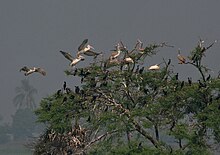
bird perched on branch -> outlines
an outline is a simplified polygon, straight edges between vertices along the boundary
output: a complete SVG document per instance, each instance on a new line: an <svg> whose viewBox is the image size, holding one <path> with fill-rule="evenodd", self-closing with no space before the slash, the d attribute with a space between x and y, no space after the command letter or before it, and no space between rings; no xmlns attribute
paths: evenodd
<svg viewBox="0 0 220 155"><path fill-rule="evenodd" d="M116 59L120 54L122 52L120 47L119 42L116 46L116 49L114 50L110 50L114 52L111 53L110 60Z"/></svg>
<svg viewBox="0 0 220 155"><path fill-rule="evenodd" d="M161 67L157 64L151 66L147 69L152 70L159 70L160 68Z"/></svg>
<svg viewBox="0 0 220 155"><path fill-rule="evenodd" d="M68 65L73 66L74 66L81 61L83 61L85 58L82 56L78 54L77 53L77 57L75 58L73 58L71 54L63 51L59 51L64 55L65 58L71 61L72 62Z"/></svg>
<svg viewBox="0 0 220 155"><path fill-rule="evenodd" d="M122 61L125 63L134 63L133 59L131 57L127 57Z"/></svg>
<svg viewBox="0 0 220 155"><path fill-rule="evenodd" d="M27 68L29 67L25 66L21 68L20 71L20 72L23 71L25 72L24 75L27 76L35 72L37 72L43 75L44 77L46 74L46 73L44 69L37 67Z"/></svg>
<svg viewBox="0 0 220 155"><path fill-rule="evenodd" d="M180 55L180 50L178 50L178 54L177 57L179 61L179 64L185 64L186 62L186 60L184 56Z"/></svg>

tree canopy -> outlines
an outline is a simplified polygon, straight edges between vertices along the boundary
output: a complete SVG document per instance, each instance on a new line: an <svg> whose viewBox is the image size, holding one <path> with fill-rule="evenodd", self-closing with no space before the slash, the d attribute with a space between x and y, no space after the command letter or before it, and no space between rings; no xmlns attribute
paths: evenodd
<svg viewBox="0 0 220 155"><path fill-rule="evenodd" d="M114 51L119 53L118 56L112 55L105 59L102 54L98 55L90 65L65 71L68 76L81 79L81 84L76 85L74 88L69 88L68 84L52 94L48 97L42 99L36 113L39 122L45 123L47 127L44 133L34 143L35 154L111 154L210 154L217 149L220 139L220 121L218 116L220 108L220 78L209 75L210 71L202 62L205 55L215 43L205 46L204 42L200 40L194 49L190 50L188 56L181 55L180 51L176 58L180 61L178 65L187 65L196 69L200 76L198 80L194 80L189 76L187 80L181 80L178 73L173 71L171 58L167 60L163 59L162 63L151 66L146 66L146 58L150 57L156 54L165 47L172 47L165 43L157 44L152 44L145 46L138 40L133 49L129 50L120 42L116 47Z"/></svg>

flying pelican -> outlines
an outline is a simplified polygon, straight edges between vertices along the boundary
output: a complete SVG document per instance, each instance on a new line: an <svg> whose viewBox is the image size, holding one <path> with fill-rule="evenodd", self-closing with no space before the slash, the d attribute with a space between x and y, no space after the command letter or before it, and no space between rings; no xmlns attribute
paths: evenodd
<svg viewBox="0 0 220 155"><path fill-rule="evenodd" d="M184 56L180 55L180 50L178 50L178 54L177 57L179 61L179 64L185 64L186 59L185 58Z"/></svg>
<svg viewBox="0 0 220 155"><path fill-rule="evenodd" d="M151 66L147 69L152 70L159 70L160 68L161 67L157 64Z"/></svg>
<svg viewBox="0 0 220 155"><path fill-rule="evenodd" d="M59 51L64 55L65 58L71 61L70 66L74 66L81 61L83 61L85 58L83 56L79 55L78 53L76 58L74 58L70 55L72 54L63 51Z"/></svg>
<svg viewBox="0 0 220 155"><path fill-rule="evenodd" d="M37 67L29 68L26 66L22 67L20 70L20 72L23 71L25 72L24 75L27 76L35 72L37 72L43 75L44 77L46 74L46 73L44 69Z"/></svg>
<svg viewBox="0 0 220 155"><path fill-rule="evenodd" d="M94 56L95 59L98 55L103 54L101 52L99 53L95 52L91 50L88 50L82 53L85 55L90 56Z"/></svg>
<svg viewBox="0 0 220 155"><path fill-rule="evenodd" d="M119 44L116 45L116 49L111 51L114 51L111 53L110 60L116 59L120 54L121 52L120 46Z"/></svg>
<svg viewBox="0 0 220 155"><path fill-rule="evenodd" d="M80 54L84 54L88 56L95 56L98 57L96 56L102 53L97 53L93 51L91 51L91 49L95 50L94 49L91 45L85 45L88 43L88 39L87 39L83 40L83 41L78 48L78 54L77 52L78 56Z"/></svg>

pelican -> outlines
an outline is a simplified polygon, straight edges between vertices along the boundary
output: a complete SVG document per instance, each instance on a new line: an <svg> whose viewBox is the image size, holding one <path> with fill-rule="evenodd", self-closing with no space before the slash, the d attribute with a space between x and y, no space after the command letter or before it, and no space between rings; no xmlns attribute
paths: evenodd
<svg viewBox="0 0 220 155"><path fill-rule="evenodd" d="M84 54L88 56L96 56L96 58L98 54L99 56L99 53L96 53L90 50L93 49L94 51L94 48L90 45L85 45L88 43L88 39L85 39L78 48L78 54L77 52L78 56L80 54Z"/></svg>
<svg viewBox="0 0 220 155"><path fill-rule="evenodd" d="M90 56L94 56L95 59L98 55L103 54L101 52L99 53L95 52L91 50L88 50L82 53L85 55Z"/></svg>
<svg viewBox="0 0 220 155"><path fill-rule="evenodd" d="M129 57L126 57L124 60L125 63L134 63L133 59Z"/></svg>
<svg viewBox="0 0 220 155"><path fill-rule="evenodd" d="M114 52L111 53L110 60L116 59L120 54L121 52L120 45L118 43L115 50L111 50Z"/></svg>
<svg viewBox="0 0 220 155"><path fill-rule="evenodd" d="M71 61L72 62L68 65L73 66L74 66L81 61L83 61L85 58L82 56L78 54L77 53L77 57L75 58L72 57L71 54L63 51L59 51L64 55L65 58Z"/></svg>
<svg viewBox="0 0 220 155"><path fill-rule="evenodd" d="M35 72L37 72L43 75L44 77L46 74L46 73L44 69L37 67L27 68L29 67L25 66L21 68L20 71L20 72L23 71L25 72L24 75L27 76Z"/></svg>
<svg viewBox="0 0 220 155"><path fill-rule="evenodd" d="M151 66L147 69L152 70L159 70L160 68L161 67L157 64Z"/></svg>
<svg viewBox="0 0 220 155"><path fill-rule="evenodd" d="M180 50L178 50L178 54L177 57L179 61L179 64L185 64L186 59L185 58L184 56L180 55Z"/></svg>

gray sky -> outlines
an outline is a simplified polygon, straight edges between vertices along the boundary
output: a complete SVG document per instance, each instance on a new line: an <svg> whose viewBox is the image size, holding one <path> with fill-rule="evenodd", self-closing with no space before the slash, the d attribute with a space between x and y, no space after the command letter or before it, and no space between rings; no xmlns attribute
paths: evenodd
<svg viewBox="0 0 220 155"><path fill-rule="evenodd" d="M0 0L0 50L1 54L0 61L0 79L1 91L0 96L1 100L0 109L0 113L6 122L11 120L10 115L16 111L12 101L16 94L14 90L16 86L20 86L21 80L27 78L34 87L38 89L37 100L54 92L62 86L64 80L68 82L68 86L72 87L77 84L73 78L65 76L63 71L68 68L68 61L59 53L60 49L74 53L78 46L85 38L89 38L89 43L93 45L97 51L105 52L107 56L109 51L118 41L122 40L128 48L132 48L138 38L142 40L145 44L165 42L175 46L175 48L165 48L155 57L149 60L149 65L160 62L163 57L167 59L172 57L175 68L183 78L186 78L185 74L189 74L195 77L199 75L195 71L195 70L186 65L182 66L178 65L176 58L178 48L181 48L183 54L187 54L197 43L200 37L208 43L220 38L220 0L195 0L193 1L187 0L182 1L172 0L76 0L18 0ZM219 58L220 43L218 42L206 55L205 63L214 70L215 74L220 70L218 58ZM45 68L48 74L45 78L37 74L26 77L18 71L23 65L32 66L39 66Z"/></svg>

